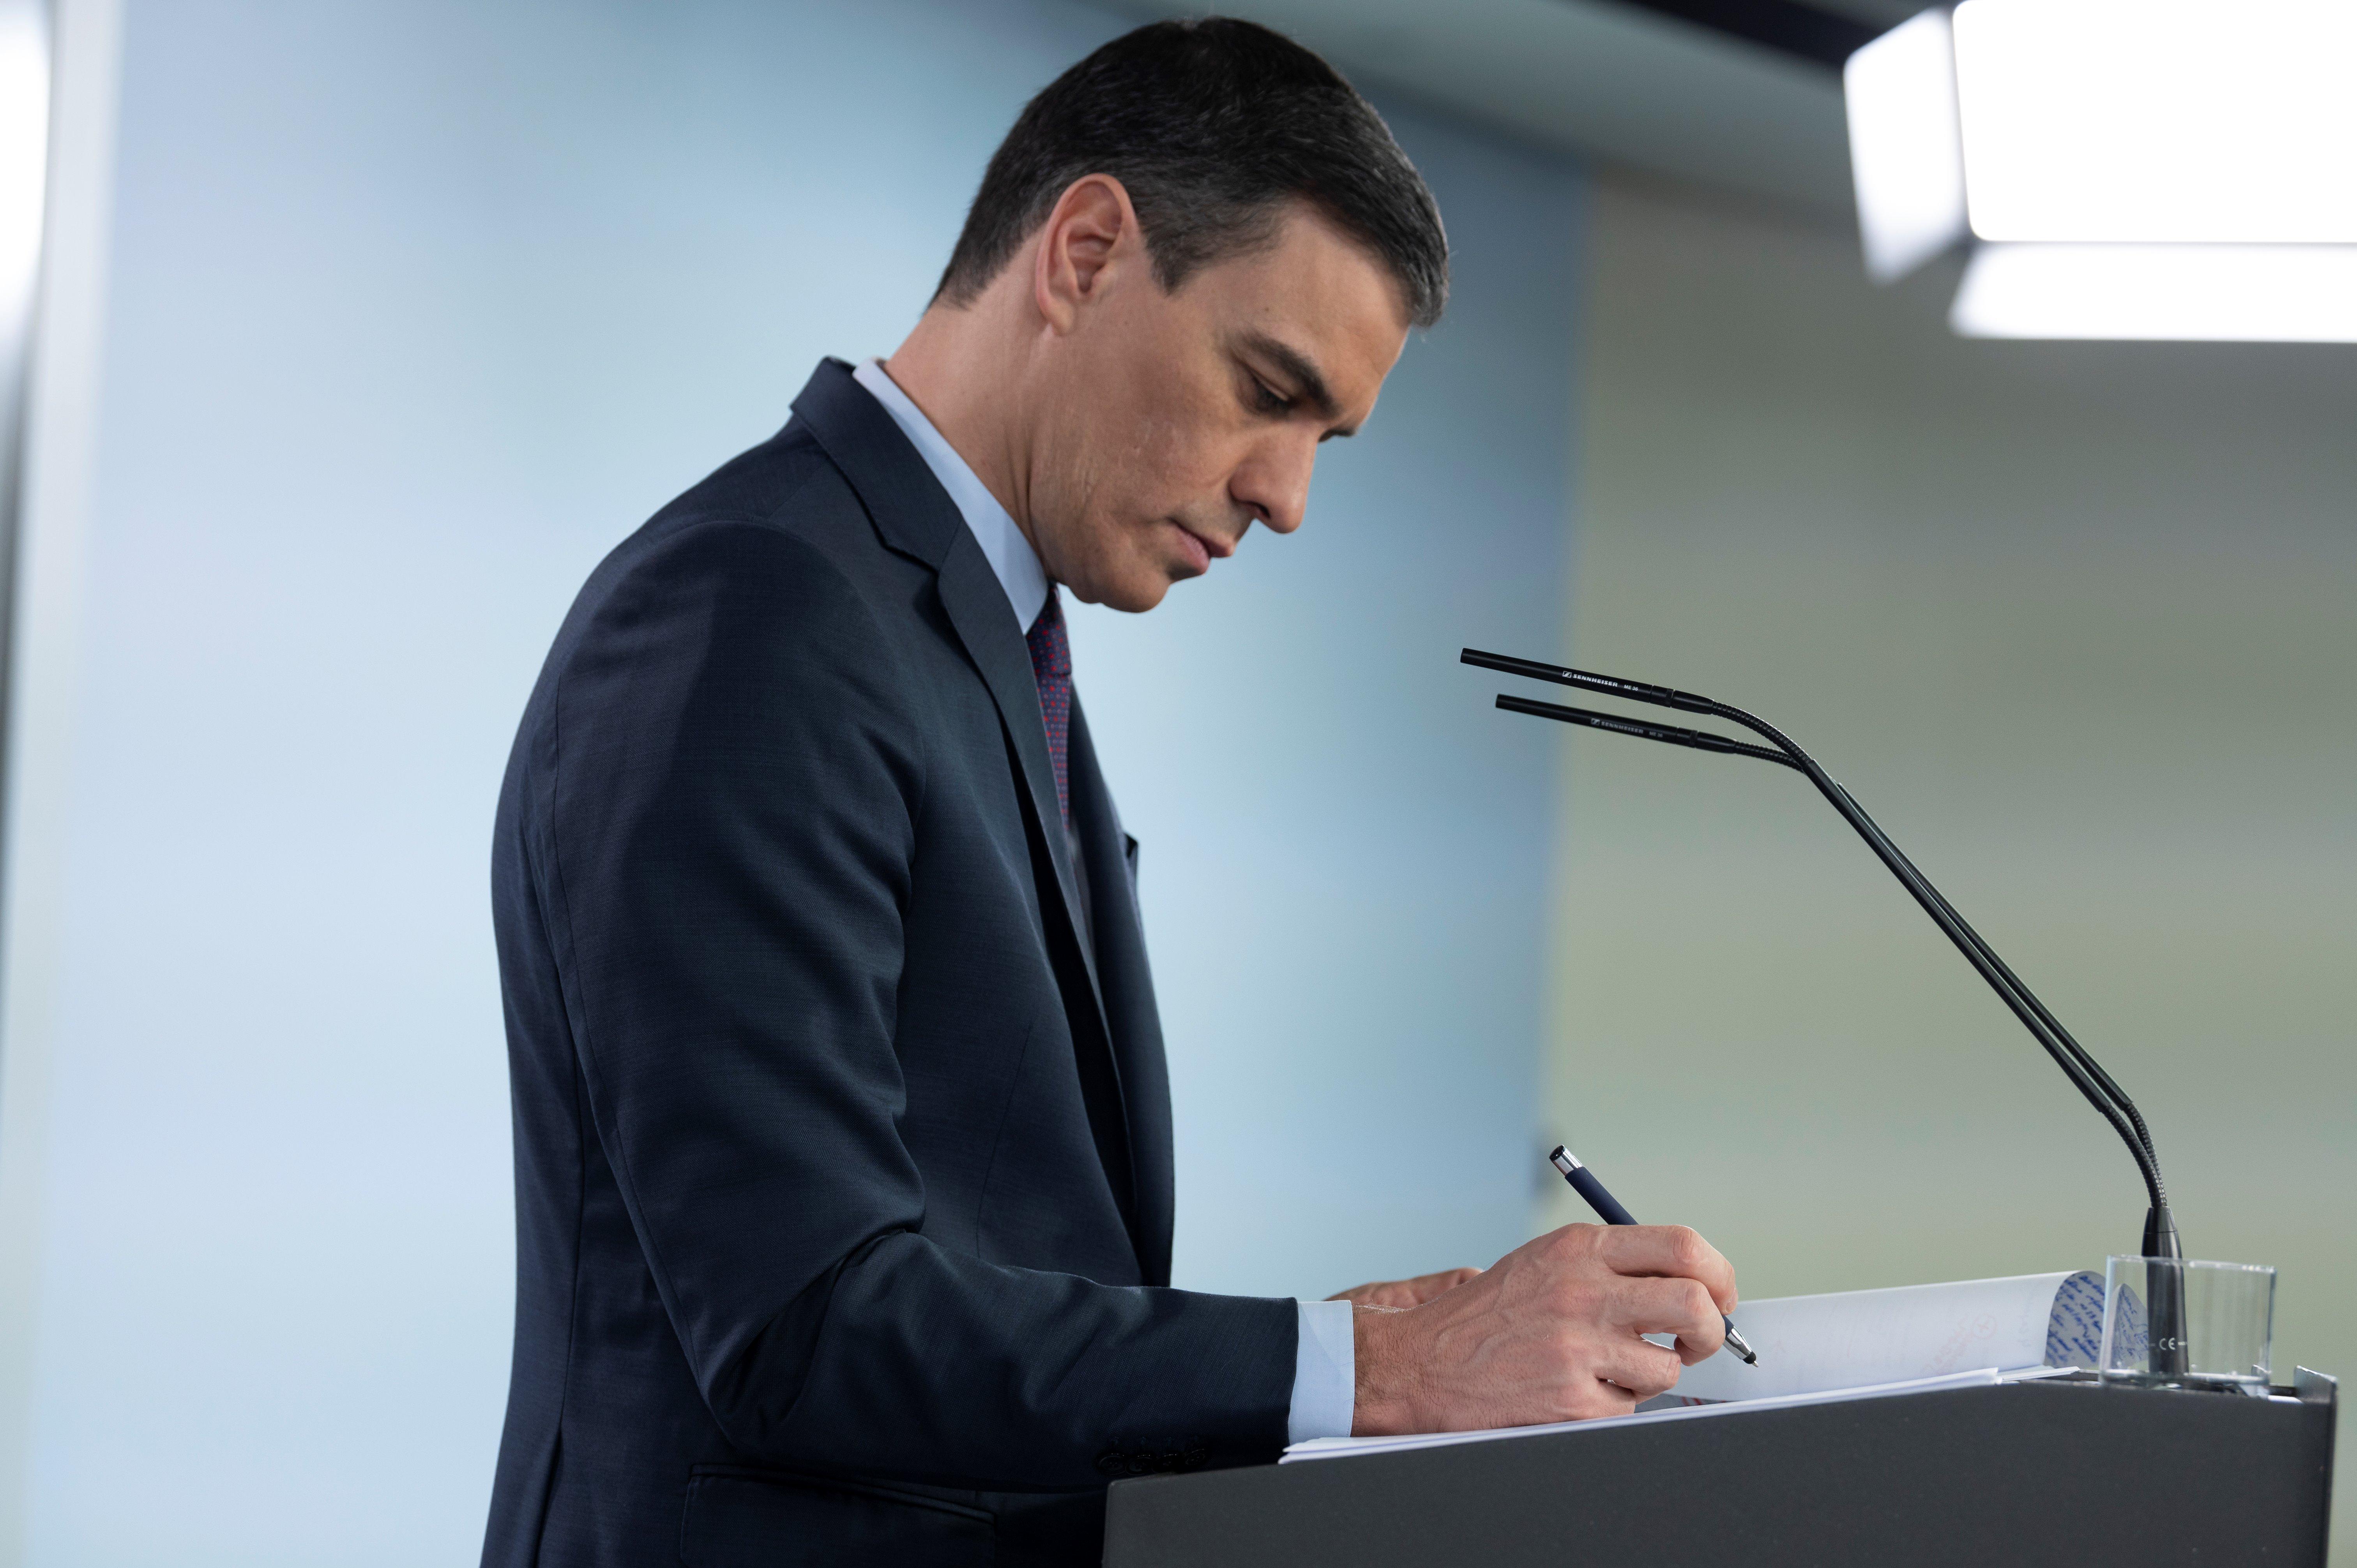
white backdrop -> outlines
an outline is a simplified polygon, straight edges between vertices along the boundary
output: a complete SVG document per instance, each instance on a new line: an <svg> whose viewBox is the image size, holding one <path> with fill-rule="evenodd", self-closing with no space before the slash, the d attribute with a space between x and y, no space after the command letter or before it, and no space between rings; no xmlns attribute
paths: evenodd
<svg viewBox="0 0 2357 1568"><path fill-rule="evenodd" d="M78 528L84 577L45 575L73 613L35 616L34 699L70 719L35 732L9 865L54 873L14 889L13 987L45 987L46 1009L9 1014L13 1200L31 1207L0 1276L28 1331L30 1396L0 1412L25 1441L22 1520L0 1556L41 1565L457 1563L476 1552L507 1371L511 1251L505 1072L485 885L491 807L511 727L565 603L596 559L670 494L774 427L817 356L888 350L926 298L986 155L1029 91L1125 22L1048 2L671 5L128 0L90 506L51 506L39 525ZM1461 641L1550 650L1562 640L1578 177L1513 149L1409 116L1400 129L1431 173L1461 251L1456 314L1409 352L1368 435L1334 454L1299 537L1260 540L1152 618L1078 618L1078 682L1144 856L1146 912L1168 1021L1180 1130L1180 1283L1273 1292L1327 1291L1378 1273L1488 1259L1523 1235L1531 1187L1552 749L1484 709L1489 687L1451 663Z"/></svg>

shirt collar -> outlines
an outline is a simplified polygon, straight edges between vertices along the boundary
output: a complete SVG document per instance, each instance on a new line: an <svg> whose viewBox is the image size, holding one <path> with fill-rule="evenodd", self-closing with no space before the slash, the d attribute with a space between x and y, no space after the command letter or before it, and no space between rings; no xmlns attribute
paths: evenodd
<svg viewBox="0 0 2357 1568"><path fill-rule="evenodd" d="M1050 585L1035 551L1007 512L916 404L888 376L878 359L869 358L854 371L855 380L878 401L913 446L959 510L993 569L1023 632L1027 634L1047 603Z"/></svg>

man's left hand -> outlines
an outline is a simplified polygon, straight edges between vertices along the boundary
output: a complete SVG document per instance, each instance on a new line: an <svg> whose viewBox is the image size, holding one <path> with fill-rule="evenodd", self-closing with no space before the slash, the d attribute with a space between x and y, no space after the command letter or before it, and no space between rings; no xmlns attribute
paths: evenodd
<svg viewBox="0 0 2357 1568"><path fill-rule="evenodd" d="M1421 1305L1477 1276L1483 1271L1469 1267L1459 1267L1401 1281L1373 1283L1355 1286L1326 1299L1351 1302L1357 1305L1407 1309Z"/></svg>

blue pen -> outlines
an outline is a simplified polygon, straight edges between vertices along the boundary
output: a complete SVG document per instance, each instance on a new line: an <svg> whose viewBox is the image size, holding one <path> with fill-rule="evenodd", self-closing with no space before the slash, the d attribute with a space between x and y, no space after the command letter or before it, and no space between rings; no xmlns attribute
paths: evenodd
<svg viewBox="0 0 2357 1568"><path fill-rule="evenodd" d="M1639 1222L1609 1192L1587 1167L1559 1144L1551 1152L1550 1160L1569 1184L1608 1225L1632 1226ZM1757 1365L1758 1357L1736 1329L1731 1320L1723 1315L1726 1345L1748 1365Z"/></svg>

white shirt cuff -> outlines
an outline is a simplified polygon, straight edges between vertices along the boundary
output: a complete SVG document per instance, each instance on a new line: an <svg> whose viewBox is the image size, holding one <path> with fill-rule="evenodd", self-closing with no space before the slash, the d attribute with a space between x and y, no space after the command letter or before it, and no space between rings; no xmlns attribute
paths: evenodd
<svg viewBox="0 0 2357 1568"><path fill-rule="evenodd" d="M1288 1443L1298 1443L1316 1438L1349 1436L1351 1429L1355 1404L1355 1360L1353 1309L1350 1301L1297 1301L1298 1341L1288 1423Z"/></svg>

